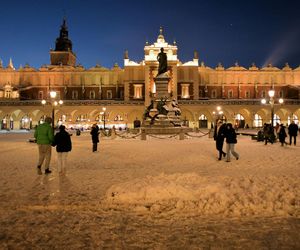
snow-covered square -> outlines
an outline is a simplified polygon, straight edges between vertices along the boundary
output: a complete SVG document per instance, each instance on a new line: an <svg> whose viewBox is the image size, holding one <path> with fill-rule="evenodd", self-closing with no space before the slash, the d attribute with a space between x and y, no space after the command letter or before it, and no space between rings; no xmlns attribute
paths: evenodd
<svg viewBox="0 0 300 250"><path fill-rule="evenodd" d="M73 150L68 155L67 175L59 175L56 169L56 148L52 148L51 168L53 172L49 175L38 175L36 169L38 153L36 144L28 142L33 133L9 133L0 135L0 169L0 249L7 249L300 249L300 140L297 146L282 146L278 143L265 145L246 136L239 135L236 150L241 157L237 160L233 158L230 162L218 161L214 142L212 138L195 136L180 140L176 137L147 137L146 141L138 139L102 138L99 145L99 152L93 153L91 139L89 133L83 133L79 136L72 135Z"/></svg>

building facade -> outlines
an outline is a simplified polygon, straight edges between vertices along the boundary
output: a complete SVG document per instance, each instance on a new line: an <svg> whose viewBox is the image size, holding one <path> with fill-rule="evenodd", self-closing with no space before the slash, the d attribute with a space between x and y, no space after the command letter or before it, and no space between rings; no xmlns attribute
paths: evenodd
<svg viewBox="0 0 300 250"><path fill-rule="evenodd" d="M50 64L36 69L28 65L15 69L11 59L6 68L0 61L0 115L1 129L30 129L42 121L46 115L50 115L54 111L55 124L65 123L70 128L87 127L96 122L102 127L105 121L107 127L132 127L135 119L142 120L144 110L155 96L155 78L158 68L157 55L162 47L167 54L169 81L168 90L173 99L178 101L185 124L191 127L210 128L217 118L221 118L233 123L237 126L261 127L263 123L271 123L272 112L274 122L289 124L293 119L298 125L300 114L300 67L293 69L287 64L282 69L269 65L260 69L253 64L248 69L237 64L226 69L219 63L215 68L208 67L202 61L199 65L198 53L194 52L193 58L188 62L182 63L177 56L178 49L176 43L170 44L164 40L162 27L155 43L144 45L144 60L138 63L130 60L128 50L124 54L124 69L116 64L110 69L97 65L88 69L76 63L76 58L68 32L66 23L64 19L59 36L56 40L55 49L50 51ZM54 101L50 99L50 90L57 93L56 99L64 100L62 105L53 106ZM270 98L267 93L270 89L275 90L275 95L269 104ZM267 105L260 104L263 98L267 98ZM45 106L40 103L43 99L47 100ZM283 104L278 102L280 98L284 100Z"/></svg>

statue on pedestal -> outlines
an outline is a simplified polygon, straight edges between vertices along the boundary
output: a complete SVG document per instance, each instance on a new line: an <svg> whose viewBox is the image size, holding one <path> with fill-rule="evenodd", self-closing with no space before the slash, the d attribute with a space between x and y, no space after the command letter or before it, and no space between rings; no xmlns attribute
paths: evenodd
<svg viewBox="0 0 300 250"><path fill-rule="evenodd" d="M158 75L159 75L163 73L167 72L167 55L168 54L164 53L164 49L162 48L159 50L162 51L158 54L157 59L159 63L158 72L157 76Z"/></svg>

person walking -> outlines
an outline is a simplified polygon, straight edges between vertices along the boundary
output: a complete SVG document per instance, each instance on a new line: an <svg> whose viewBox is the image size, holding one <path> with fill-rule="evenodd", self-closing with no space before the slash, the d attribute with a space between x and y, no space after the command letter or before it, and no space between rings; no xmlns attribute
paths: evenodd
<svg viewBox="0 0 300 250"><path fill-rule="evenodd" d="M235 144L237 144L237 136L235 131L231 123L227 123L225 132L225 136L227 145L226 150L227 148L227 158L226 162L230 162L231 154L238 160L239 159L239 155L235 150Z"/></svg>
<svg viewBox="0 0 300 250"><path fill-rule="evenodd" d="M99 126L98 128L97 124L93 124L92 127L91 131L90 133L92 137L92 141L93 145L92 151L95 152L97 151L97 145L99 142Z"/></svg>
<svg viewBox="0 0 300 250"><path fill-rule="evenodd" d="M61 174L65 175L66 173L66 164L68 152L69 152L72 150L72 146L71 137L69 133L65 130L65 126L63 125L62 124L59 128L59 132L54 136L54 141L52 145L52 146L56 146L57 155L58 165L58 173Z"/></svg>
<svg viewBox="0 0 300 250"><path fill-rule="evenodd" d="M52 172L49 168L50 163L51 159L51 146L54 140L54 135L53 130L50 124L52 123L52 118L50 117L46 117L44 123L38 125L35 130L34 136L36 140L38 147L39 157L37 167L38 174L42 174L42 165L45 161L45 167L44 165L45 170L45 174L49 174Z"/></svg>
<svg viewBox="0 0 300 250"><path fill-rule="evenodd" d="M286 141L285 140L285 139L287 136L285 129L285 126L282 124L281 123L279 130L278 129L279 133L278 131L278 137L282 147L283 146L285 145L283 144L287 145Z"/></svg>
<svg viewBox="0 0 300 250"><path fill-rule="evenodd" d="M296 145L296 139L298 132L298 128L297 123L296 125L294 121L292 121L290 125L288 127L289 141L289 145L293 144L292 143L292 138L294 138L294 142L293 140L295 147Z"/></svg>
<svg viewBox="0 0 300 250"><path fill-rule="evenodd" d="M214 139L216 142L216 149L217 149L219 153L218 160L221 160L223 155L224 158L226 155L227 154L223 151L223 147L225 135L225 130L226 124L223 124L222 120L218 120L217 123L216 127L215 125L214 135Z"/></svg>

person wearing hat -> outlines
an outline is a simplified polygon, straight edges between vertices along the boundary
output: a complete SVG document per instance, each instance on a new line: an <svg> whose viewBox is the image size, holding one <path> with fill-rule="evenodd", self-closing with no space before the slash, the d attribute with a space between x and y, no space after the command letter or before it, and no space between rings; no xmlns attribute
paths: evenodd
<svg viewBox="0 0 300 250"><path fill-rule="evenodd" d="M35 130L34 136L36 140L38 147L39 157L37 167L38 174L42 174L41 168L43 163L45 162L45 174L49 174L52 172L49 168L50 163L51 159L51 146L54 140L54 135L52 127L51 128L52 118L50 117L46 117L44 123L38 125Z"/></svg>
<svg viewBox="0 0 300 250"><path fill-rule="evenodd" d="M221 160L223 155L224 158L226 155L227 154L223 151L223 147L225 135L225 130L226 124L223 124L222 120L218 120L217 123L216 127L215 125L214 135L214 139L216 142L216 149L218 150L219 154L218 160Z"/></svg>
<svg viewBox="0 0 300 250"><path fill-rule="evenodd" d="M66 164L68 152L69 152L72 150L72 146L70 134L65 130L65 126L63 125L62 124L59 128L59 132L55 135L53 144L52 145L52 146L56 146L57 155L58 165L58 170L59 174L66 174Z"/></svg>

